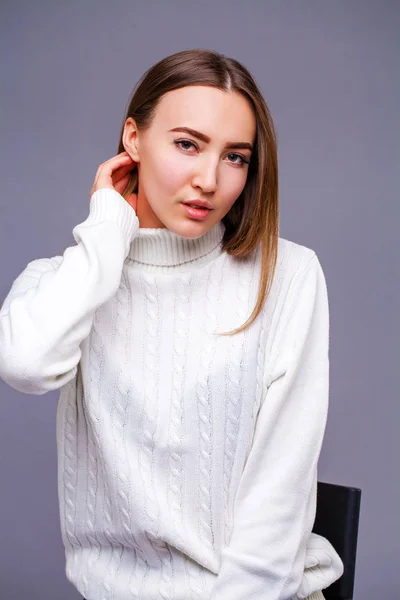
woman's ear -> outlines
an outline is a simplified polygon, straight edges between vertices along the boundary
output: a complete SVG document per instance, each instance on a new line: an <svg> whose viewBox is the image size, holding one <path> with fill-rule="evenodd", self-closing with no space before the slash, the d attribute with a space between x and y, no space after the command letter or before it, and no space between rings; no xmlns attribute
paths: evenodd
<svg viewBox="0 0 400 600"><path fill-rule="evenodd" d="M135 121L132 117L128 117L125 122L123 134L122 139L123 145L125 150L135 162L140 162L139 155L138 132Z"/></svg>

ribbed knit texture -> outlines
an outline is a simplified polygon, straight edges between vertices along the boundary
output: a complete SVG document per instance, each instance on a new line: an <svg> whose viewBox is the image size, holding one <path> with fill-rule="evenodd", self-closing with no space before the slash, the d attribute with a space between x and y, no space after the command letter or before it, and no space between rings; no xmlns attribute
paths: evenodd
<svg viewBox="0 0 400 600"><path fill-rule="evenodd" d="M242 262L221 251L224 227L221 221L197 239L184 238L166 229L141 229L135 212L115 190L103 189L92 194L89 217L72 230L76 243L59 256L31 261L14 282L0 311L0 377L20 392L37 395L60 389L57 417L58 473L61 534L66 551L66 576L87 600L297 600L322 598L318 593L342 575L344 565L327 539L312 533L316 504L317 465L327 417L329 377L329 312L324 274L314 250L280 238L278 262L271 293L258 318L244 333L226 337L215 335L241 326L250 315L256 302L261 262L260 248Z"/></svg>
<svg viewBox="0 0 400 600"><path fill-rule="evenodd" d="M324 596L322 592L321 591L317 591L319 592L316 592L307 597L307 600L324 600Z"/></svg>

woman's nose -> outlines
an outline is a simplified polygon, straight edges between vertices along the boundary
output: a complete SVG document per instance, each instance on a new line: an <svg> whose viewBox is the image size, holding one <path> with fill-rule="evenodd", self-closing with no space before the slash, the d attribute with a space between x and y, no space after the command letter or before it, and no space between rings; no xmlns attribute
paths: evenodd
<svg viewBox="0 0 400 600"><path fill-rule="evenodd" d="M215 191L217 186L217 163L210 160L199 165L192 179L192 183L193 187L198 187L202 189L204 193L210 193Z"/></svg>

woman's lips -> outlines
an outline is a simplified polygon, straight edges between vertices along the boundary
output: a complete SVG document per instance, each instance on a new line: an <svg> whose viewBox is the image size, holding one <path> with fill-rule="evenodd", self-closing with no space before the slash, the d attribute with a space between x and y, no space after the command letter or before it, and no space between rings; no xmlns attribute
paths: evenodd
<svg viewBox="0 0 400 600"><path fill-rule="evenodd" d="M198 220L202 220L206 218L211 211L210 209L202 208L195 208L187 204L182 203L187 215Z"/></svg>

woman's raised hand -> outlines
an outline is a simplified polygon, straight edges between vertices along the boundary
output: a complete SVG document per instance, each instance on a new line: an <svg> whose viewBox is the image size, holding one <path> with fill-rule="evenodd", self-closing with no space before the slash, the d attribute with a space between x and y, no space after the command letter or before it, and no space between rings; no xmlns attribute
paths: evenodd
<svg viewBox="0 0 400 600"><path fill-rule="evenodd" d="M94 182L90 192L90 198L97 189L108 188L113 189L122 195L125 188L128 183L130 177L130 173L136 165L136 163L125 150L100 165L97 170ZM131 194L126 200L136 212L137 206L137 194Z"/></svg>

